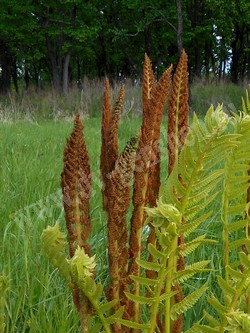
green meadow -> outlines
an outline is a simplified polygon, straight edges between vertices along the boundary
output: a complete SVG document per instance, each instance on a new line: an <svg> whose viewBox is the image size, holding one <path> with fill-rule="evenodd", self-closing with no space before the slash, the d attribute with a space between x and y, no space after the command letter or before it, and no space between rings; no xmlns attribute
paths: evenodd
<svg viewBox="0 0 250 333"><path fill-rule="evenodd" d="M40 118L30 121L19 119L15 121L7 121L0 124L0 150L1 154L0 179L0 270L11 280L6 302L6 333L13 333L40 332L53 333L78 332L79 326L78 315L73 305L71 294L66 287L64 282L47 258L41 247L40 235L45 227L59 222L61 229L65 231L65 225L60 186L60 176L63 165L63 152L67 138L73 129L73 117L68 115L60 120ZM101 118L97 116L84 119L84 133L90 157L92 172L93 190L91 200L91 210L92 230L90 243L98 264L96 279L101 280L104 285L108 284L106 217L102 210L99 169ZM197 235L206 233L208 238L216 239L218 243L202 247L193 253L196 261L211 258L214 271L196 276L184 284L184 293L190 293L202 284L207 283L215 294L218 290L214 283L215 276L221 269L221 251L222 247L221 234L222 225L220 221L220 201L215 201L212 208L214 213L213 217L201 225L197 231ZM122 118L119 131L120 151L129 138L137 133L140 127L141 121L140 115L129 114ZM201 317L206 295L199 300L194 309L186 312L186 329L191 322ZM162 127L162 136L161 143L162 155L166 156L167 143L165 139L166 119ZM163 159L161 172L163 181L167 174L167 161ZM204 105L196 110L200 117L204 115L198 111L205 107ZM230 96L226 100L230 105Z"/></svg>
<svg viewBox="0 0 250 333"><path fill-rule="evenodd" d="M73 120L67 122L17 123L0 125L1 176L0 185L0 214L1 218L0 229L1 240L0 263L0 269L10 278L10 287L7 299L6 332L77 332L78 326L78 318L72 305L71 295L65 287L64 282L50 264L46 256L41 249L40 237L43 230L47 225L53 225L58 221L63 229L65 229L60 186L60 175L62 170L64 146L73 126ZM93 118L85 121L85 136L89 151L92 168L93 192L91 200L92 236L92 247L97 253L99 268L99 278L107 279L106 262L106 241L105 217L101 212L101 201L99 167L100 143L100 118ZM132 120L126 119L122 120L119 134L121 147L125 144L128 139L137 132L140 125L140 118Z"/></svg>

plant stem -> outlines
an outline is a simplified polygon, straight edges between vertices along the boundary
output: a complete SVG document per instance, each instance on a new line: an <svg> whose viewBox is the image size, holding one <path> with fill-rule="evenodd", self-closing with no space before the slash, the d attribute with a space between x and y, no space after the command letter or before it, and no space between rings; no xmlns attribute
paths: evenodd
<svg viewBox="0 0 250 333"><path fill-rule="evenodd" d="M88 311L88 305L87 303L88 301L86 297L80 293L80 307L79 312L81 328L81 333L87 333L89 332L88 327L88 322L89 318Z"/></svg>
<svg viewBox="0 0 250 333"><path fill-rule="evenodd" d="M96 312L97 317L99 318L102 323L104 329L106 333L112 333L110 326L107 322L105 316L104 318L103 312L100 311L99 307L99 303L87 292L86 291L86 296L89 300L92 306Z"/></svg>
<svg viewBox="0 0 250 333"><path fill-rule="evenodd" d="M228 195L228 186L226 186L224 198L224 208L223 227L223 240L224 244L223 248L224 252L224 267L226 268L229 264L229 239L228 220L228 208L229 204ZM225 270L225 279L227 283L229 280L229 275L227 270Z"/></svg>
<svg viewBox="0 0 250 333"><path fill-rule="evenodd" d="M176 249L178 246L178 235L176 235L173 239L170 253L167 265L168 268L168 272L166 278L166 284L165 291L166 293L170 293L172 289L172 287L173 275L176 270ZM170 297L166 299L165 308L165 333L171 333L171 305L172 297Z"/></svg>
<svg viewBox="0 0 250 333"><path fill-rule="evenodd" d="M238 310L236 309L234 309L237 304L239 297L243 296L242 295L242 292L245 286L245 285L250 273L250 269L249 269L244 273L244 277L243 277L241 282L239 286L238 286L236 290L237 290L233 297L233 298L229 306L228 305L228 309L227 313L234 310ZM222 321L220 328L219 333L223 333L225 332L225 328L227 324L227 320L225 316L224 315L224 319Z"/></svg>
<svg viewBox="0 0 250 333"><path fill-rule="evenodd" d="M158 279L159 281L157 285L157 288L154 294L155 294L155 298L156 300L153 305L152 307L150 321L150 328L149 333L153 333L155 332L156 322L158 310L160 300L161 290L162 292L162 287L166 272L167 267L166 269L167 264L168 256L166 255L164 260L162 266L161 270L159 272Z"/></svg>

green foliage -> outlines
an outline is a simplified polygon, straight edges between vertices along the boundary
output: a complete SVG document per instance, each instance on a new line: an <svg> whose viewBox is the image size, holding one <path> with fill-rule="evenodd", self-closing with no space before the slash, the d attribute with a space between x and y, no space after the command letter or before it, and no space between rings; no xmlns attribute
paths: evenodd
<svg viewBox="0 0 250 333"><path fill-rule="evenodd" d="M245 161L250 157L250 135L249 131L250 123L250 119L246 111L232 120L234 132L239 135L238 140L239 144L227 155L224 169L225 175L222 198L222 213L224 249L224 257L225 277L218 275L217 279L223 295L223 300L218 299L214 296L209 297L208 301L218 313L216 318L205 312L205 318L213 329L211 332L222 332L226 331L241 332L249 332L250 316L249 298L250 278L249 237L248 231L249 221L247 192L250 178L248 173L249 165ZM202 332L209 332L208 326L203 326L197 323L196 327ZM239 252L239 248L243 246L246 252ZM242 270L235 270L240 266ZM237 256L238 251L239 253L239 259ZM236 251L236 255L232 254Z"/></svg>
<svg viewBox="0 0 250 333"><path fill-rule="evenodd" d="M162 205L170 205L163 218L158 209L151 212L156 227L159 231L158 238L164 243L161 234L162 228L169 226L166 221L174 221L179 227L179 232L187 237L185 247L180 248L181 254L187 254L188 263L184 271L177 271L172 281L196 288L195 274L204 273L209 269L209 261L204 259L202 250L206 232L221 239L218 229L218 206L222 206L223 227L225 218L225 209L228 213L228 227L229 245L234 241L248 244L244 227L250 222L246 213L247 207L243 188L247 187L247 178L244 178L248 168L249 155L246 151L249 124L248 117L241 115L235 119L231 117L224 133L217 123L221 114L217 114L212 122L219 131L216 135L208 129L210 121L203 122L195 117L190 127L193 134L187 141L186 155L191 166L185 163L181 173L188 183L178 180L175 189L186 201L185 206L177 201L178 207L165 199L166 188L164 183L161 197ZM32 332L38 331L41 327L49 332L63 329L77 331L77 317L73 310L67 313L72 304L63 283L51 269L44 257L38 256L40 244L38 235L44 226L44 221L33 212L33 216L19 218L7 224L1 224L3 249L1 259L12 281L11 298L7 294L8 314L6 318L6 327L10 333L25 330ZM71 125L64 123L56 124L44 123L42 127L36 124L23 124L1 125L1 149L7 158L2 166L1 197L6 204L1 210L2 219L8 221L8 214L41 198L56 190L58 185L57 178L61 168L62 137L67 137ZM218 328L224 319L228 332L248 332L249 311L246 310L248 290L248 280L249 258L243 252L238 255L239 246L234 243L235 249L229 251L229 264L225 270L219 271L218 284L213 279L213 272L206 276L209 284L214 286L210 293L209 303L204 303L206 324L202 326L201 321L185 332L218 332ZM92 243L97 254L98 270L95 279L102 282L104 288L107 281L104 227L105 221L98 209L92 209L93 220L101 223L94 223ZM92 144L91 155L92 165L97 166L98 147L91 141L92 135L98 136L99 119L86 120L87 140ZM143 271L150 268L159 273L163 257L162 253L156 245L148 245L148 252L154 256L154 262L150 265L146 260L139 263ZM143 275L137 279L141 286L141 297L151 288L155 289L157 278L149 279ZM97 282L94 297L99 300L106 318L110 316L108 307L114 305L103 302L103 289ZM124 144L129 136L137 132L138 122L134 126L134 122L127 121L121 129ZM213 260L220 257L219 247L213 245L211 253L205 246L206 258L211 254ZM92 323L91 332L101 332L103 324L95 319ZM92 203L92 208L98 207L98 184L96 181ZM186 224L178 225L180 208L186 216L191 215ZM45 219L55 221L60 209L54 207ZM237 305L229 311L226 307L233 302L232 293L237 297ZM165 304L172 295L164 293L159 304ZM204 166L194 173L196 163L202 160ZM197 211L196 201L205 209L192 217ZM195 312L198 321L201 307L198 302ZM196 152L204 153L205 157L194 158ZM217 270L221 264L220 260L212 264ZM196 192L190 188L191 180L197 188ZM224 139L228 141L224 152L222 146ZM225 310L225 316L221 319L218 314ZM8 197L15 198L15 207L12 200L5 201ZM192 253L197 260L191 263ZM244 266L244 272L238 269L239 265ZM140 302L145 305L146 299L141 298ZM234 196L230 195L232 189L236 191ZM49 158L53 154L57 162ZM210 199L211 203L205 204L206 199ZM175 180L167 179L172 185ZM215 143L209 145L209 138ZM148 328L143 327L142 331L147 332ZM60 206L59 196L56 204ZM213 200L209 198L217 193ZM40 280L33 279L34 275ZM202 139L195 139L196 135ZM222 204L221 193L224 199ZM207 166L211 172L206 171ZM228 199L230 204L225 204ZM235 184L233 189L231 182ZM195 247L197 243L201 246Z"/></svg>
<svg viewBox="0 0 250 333"><path fill-rule="evenodd" d="M119 308L116 312L110 315L105 315L114 307L118 300L113 300L109 302L100 302L101 296L102 298L103 287L101 283L96 284L92 276L93 275L93 271L96 265L95 261L95 257L89 257L84 250L79 247L76 250L74 255L71 259L67 260L65 245L67 244L65 240L66 235L61 232L57 223L54 227L48 226L43 232L41 236L42 245L46 253L51 260L53 264L60 272L65 279L70 289L73 289L75 283L80 290L82 298L86 298L89 302L94 311L95 316L99 319L100 323L99 324L88 322L90 332L93 332L103 327L107 333L111 332L110 325L115 323L123 314L123 307ZM84 313L85 318L88 313Z"/></svg>
<svg viewBox="0 0 250 333"><path fill-rule="evenodd" d="M48 257L51 259L54 266L59 269L60 272L67 282L69 284L71 279L70 278L69 262L66 259L66 245L67 247L66 235L61 232L57 223L56 225L52 227L48 226L43 232L41 236L42 245Z"/></svg>
<svg viewBox="0 0 250 333"><path fill-rule="evenodd" d="M207 284L198 287L192 292L181 295L179 286L184 284L198 274L205 274L212 271L209 267L210 260L197 260L190 262L191 254L204 245L215 243L214 239L207 239L206 234L196 235L197 229L212 216L211 204L220 197L222 209L221 217L223 228L223 270L217 276L217 284L221 291L221 297L211 294L207 300L214 312L205 311L203 319L194 324L187 333L204 332L248 332L250 319L250 250L250 244L248 232L249 219L247 197L247 192L249 185L249 165L246 161L250 155L250 116L243 112L230 118L223 110L223 106L219 104L215 110L211 105L202 123L195 114L184 145L175 164L172 172L161 189L160 195L155 208L145 208L147 216L146 224L150 224L154 229L156 237L154 242L148 244L146 254L151 256L150 262L143 256L135 261L140 267L140 276L131 275L130 279L140 286L140 294L134 293L133 287L124 293L129 301L140 305L140 309L149 315L142 317L142 322L135 322L123 316L123 307L116 308L117 299L106 302L103 293L103 284L94 282L93 271L95 267L95 257L90 257L78 247L73 258L67 259L64 251L65 240L57 225L44 231L42 239L45 250L65 278L70 288L76 284L80 290L82 297L86 298L94 311L92 317L88 324L90 330L97 331L102 329L106 332L112 332L112 325L119 324L136 331L173 333L173 325L181 315L186 314L199 300L208 290ZM181 255L189 263L185 268L177 269L177 263ZM238 250L243 246L245 252ZM184 242L178 241L185 236Z"/></svg>
<svg viewBox="0 0 250 333"><path fill-rule="evenodd" d="M6 295L7 291L9 288L9 281L7 277L5 275L1 274L0 275L0 333L4 333L5 331L6 324L5 323L5 307Z"/></svg>
<svg viewBox="0 0 250 333"><path fill-rule="evenodd" d="M0 24L1 42L5 44L10 52L6 58L0 59L0 63L3 68L5 59L20 85L34 83L36 87L45 86L50 83L53 76L52 70L56 70L55 63L60 69L62 75L62 63L67 52L71 52L70 65L71 78L73 82L82 80L85 75L92 77L108 75L117 78L130 76L135 77L139 75L142 69L141 60L144 53L149 53L153 63L159 74L167 63L176 63L177 57L177 47L176 38L178 27L178 16L175 2L171 1L167 3L163 0L145 1L96 1L86 2L67 0L32 1L13 1L2 0L0 4ZM197 76L200 80L206 75L206 81L210 75L213 80L217 78L222 79L228 76L231 71L226 69L229 63L232 67L233 72L238 71L237 82L247 76L248 70L248 56L249 48L243 46L248 45L249 33L249 3L245 0L236 1L213 0L196 2L182 1L183 39L183 44L190 55L190 78ZM232 54L233 61L228 61Z"/></svg>

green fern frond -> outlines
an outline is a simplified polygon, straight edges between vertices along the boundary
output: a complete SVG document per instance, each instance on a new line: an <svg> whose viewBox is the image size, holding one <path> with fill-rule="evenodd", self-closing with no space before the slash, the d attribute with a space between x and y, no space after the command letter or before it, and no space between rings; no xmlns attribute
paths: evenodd
<svg viewBox="0 0 250 333"><path fill-rule="evenodd" d="M246 88L246 96L245 101L243 97L242 98L242 109L243 113L248 114L250 114L250 103L248 91Z"/></svg>
<svg viewBox="0 0 250 333"><path fill-rule="evenodd" d="M230 266L227 266L226 269L228 273L232 278L237 280L240 279L240 281L243 277L243 273L240 271L238 271L234 269Z"/></svg>
<svg viewBox="0 0 250 333"><path fill-rule="evenodd" d="M186 332L187 333L218 333L219 331L219 327L213 328L209 326L205 325L200 325L195 324L192 328L193 329Z"/></svg>
<svg viewBox="0 0 250 333"><path fill-rule="evenodd" d="M189 236L192 232L194 232L201 223L206 220L212 215L213 211L211 210L207 213L203 214L199 217L197 218L192 222L184 224L180 227L180 234L181 234L185 237Z"/></svg>
<svg viewBox="0 0 250 333"><path fill-rule="evenodd" d="M159 282L157 281L159 280L150 278L142 277L138 276L130 275L130 278L134 281L140 283L142 285L150 286L155 285Z"/></svg>
<svg viewBox="0 0 250 333"><path fill-rule="evenodd" d="M181 251L181 255L186 256L187 256L191 253L198 247L202 244L207 243L216 243L216 241L214 240L204 238L207 236L205 235L201 235L189 242L184 244L183 247L183 249Z"/></svg>
<svg viewBox="0 0 250 333"><path fill-rule="evenodd" d="M61 232L57 222L53 227L49 226L42 232L41 239L42 244L43 248L47 255L52 261L53 265L58 269L69 285L71 284L71 280L69 264L66 253L67 246L68 244L66 240L66 235Z"/></svg>
<svg viewBox="0 0 250 333"><path fill-rule="evenodd" d="M164 254L156 248L156 246L151 243L149 243L148 246L148 250L149 254L150 254L155 258L159 259L163 259Z"/></svg>
<svg viewBox="0 0 250 333"><path fill-rule="evenodd" d="M217 276L218 284L225 295L229 296L233 296L236 292L235 288L234 288L225 280L220 276Z"/></svg>
<svg viewBox="0 0 250 333"><path fill-rule="evenodd" d="M167 181L165 186L161 190L164 201L172 204L180 210L188 224L194 222L198 214L201 215L201 211L206 209L217 196L216 190L221 182L222 176L224 170L221 166L221 160L226 158L227 154L238 145L238 134L224 134L228 124L229 120L228 116L222 111L222 107L220 104L215 110L212 106L208 111L205 118L205 126L201 125L196 115L194 115L193 122L191 126L184 145L180 154L178 163L175 163L174 168Z"/></svg>
<svg viewBox="0 0 250 333"><path fill-rule="evenodd" d="M66 236L60 231L58 223L53 227L48 227L43 232L41 236L42 245L48 256L52 261L53 265L58 269L67 282L69 287L72 288L75 284L81 292L82 296L88 300L92 307L96 316L100 319L101 323L92 326L90 319L88 324L91 328L91 332L94 332L98 329L104 328L105 332L111 333L110 325L123 315L124 308L122 307L116 312L109 317L109 314L118 301L115 299L109 302L100 302L103 292L103 287L100 283L96 284L93 278L93 271L95 267L95 256L90 257L85 252L84 248L77 248L73 257L67 260L66 251Z"/></svg>
<svg viewBox="0 0 250 333"><path fill-rule="evenodd" d="M244 238L243 239L239 239L235 241L231 242L230 241L229 248L230 251L241 247L241 246L245 244L245 245L250 246L250 239Z"/></svg>
<svg viewBox="0 0 250 333"><path fill-rule="evenodd" d="M171 309L171 316L172 320L173 320L177 319L178 315L179 315L185 312L193 306L205 292L207 290L207 286L202 286L202 287L197 290L196 290L187 296L182 300L178 303L174 304Z"/></svg>
<svg viewBox="0 0 250 333"><path fill-rule="evenodd" d="M213 328L219 327L220 324L219 321L212 316L206 311L204 309L203 314L204 312L204 319L209 323L211 327L215 327Z"/></svg>
<svg viewBox="0 0 250 333"><path fill-rule="evenodd" d="M207 196L203 196L203 194L201 194L201 200L199 200L194 206L192 198L190 198L189 207L185 212L184 217L187 221L193 220L196 216L200 214L200 212L208 206L209 206L209 204L213 202L218 195L219 192L218 191L209 196L205 195Z"/></svg>
<svg viewBox="0 0 250 333"><path fill-rule="evenodd" d="M250 260L249 255L245 254L247 253L241 252L239 254L240 261L243 267L245 267L248 271L250 268Z"/></svg>
<svg viewBox="0 0 250 333"><path fill-rule="evenodd" d="M141 259L137 259L136 261L139 266L147 270L153 270L157 272L161 269L161 265L158 264L153 262L149 262Z"/></svg>
<svg viewBox="0 0 250 333"><path fill-rule="evenodd" d="M220 317L223 318L225 312L226 313L227 311L227 307L221 304L216 298L217 297L212 296L207 298L208 301L213 307L217 312Z"/></svg>
<svg viewBox="0 0 250 333"><path fill-rule="evenodd" d="M142 324L133 322L128 320L122 319L118 319L117 321L121 324L127 327L133 328L134 329L145 330L149 330L150 326L150 324Z"/></svg>
<svg viewBox="0 0 250 333"><path fill-rule="evenodd" d="M249 129L250 125L250 117L244 113L234 117L233 122L234 130L236 134L240 135L238 139L239 144L227 157L225 168L225 177L223 189L223 210L222 217L224 232L223 230L224 238L224 265L229 266L229 252L241 246L245 243L249 243L248 239L239 239L233 242L229 242L229 234L231 234L239 229L239 227L246 228L250 221L248 217L244 218L247 210L247 193L250 178L248 172L244 158L249 161L250 151L250 133ZM238 216L242 217L240 221L238 221ZM226 280L228 277L226 274Z"/></svg>
<svg viewBox="0 0 250 333"><path fill-rule="evenodd" d="M101 304L99 308L101 312L105 312L110 310L114 307L117 302L117 300L114 300Z"/></svg>
<svg viewBox="0 0 250 333"><path fill-rule="evenodd" d="M114 314L111 315L106 318L105 319L108 324L113 324L121 319L123 315L124 311L124 306L122 306L117 310L116 310Z"/></svg>
<svg viewBox="0 0 250 333"><path fill-rule="evenodd" d="M137 302L141 304L145 304L152 305L156 300L156 299L154 296L153 298L145 296L136 295L129 292L125 292L125 294L129 300L132 300L133 302Z"/></svg>
<svg viewBox="0 0 250 333"><path fill-rule="evenodd" d="M185 267L185 270L183 270L175 272L174 284L179 283L181 283L194 276L195 274L203 272L211 272L211 269L205 269L205 268L210 262L210 260L206 260L204 261L196 262L192 264Z"/></svg>

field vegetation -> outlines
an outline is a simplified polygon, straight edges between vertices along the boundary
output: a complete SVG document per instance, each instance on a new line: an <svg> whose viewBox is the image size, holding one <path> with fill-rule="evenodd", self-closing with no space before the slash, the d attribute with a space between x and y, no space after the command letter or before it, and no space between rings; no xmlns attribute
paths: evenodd
<svg viewBox="0 0 250 333"><path fill-rule="evenodd" d="M104 80L92 80L86 78L83 82L82 89L72 87L66 97L50 89L38 91L31 89L24 91L18 95L14 93L6 96L2 96L0 100L0 117L1 123L10 123L18 121L33 122L49 122L70 121L77 112L84 118L101 118ZM231 83L227 81L207 84L198 81L190 84L190 113L194 112L202 117L210 106L211 104L216 105L223 102L225 108L228 112L233 111L238 111L241 107L241 98L245 93L247 86L237 85ZM134 83L133 81L128 79L127 81L115 82L112 86L113 91L116 92L121 85L125 85L126 95L123 111L123 118L132 118L141 117L142 111L141 88L141 82Z"/></svg>
<svg viewBox="0 0 250 333"><path fill-rule="evenodd" d="M97 269L95 275L95 280L101 282L105 289L110 283L110 279L107 258L107 216L102 210L102 202L100 174L100 158L102 141L101 134L101 119L104 82L86 81L83 90L73 89L67 98L52 92L29 93L18 97L9 95L6 99L1 101L0 148L2 159L0 171L0 200L2 204L0 208L1 223L0 228L1 241L0 264L0 271L4 273L6 280L0 280L0 287L7 286L5 320L7 333L45 331L49 333L60 332L77 332L79 328L78 314L73 305L72 296L64 281L53 267L42 249L41 240L42 231L49 225L54 225L58 222L62 231L66 231L60 184L60 177L63 167L63 153L66 141L72 131L73 116L79 112L84 124L84 133L89 154L92 173L93 190L90 200L90 215L92 222L92 229L89 242L92 252L96 254ZM221 292L216 282L216 275L224 273L222 253L224 245L221 241L223 226L221 220L222 208L220 198L214 200L206 209L214 211L212 215L196 229L193 236L198 237L204 235L218 243L202 245L188 257L186 264L204 260L211 260L213 270L199 275L183 283L183 291L186 296L196 290L204 283L220 300ZM230 84L204 85L195 83L191 87L191 101L190 119L196 113L202 123L209 105L224 101L224 110L229 116L231 111L237 112L242 106L241 96L245 93L243 88ZM125 83L126 95L118 133L120 152L131 137L137 134L141 124L142 113L141 86L134 86L130 82ZM168 171L166 130L167 126L167 117L163 116L160 138L162 155L161 174L163 183L167 178ZM203 294L192 309L185 312L184 332L203 315L203 306L207 295ZM111 100L114 101L119 84L115 84L111 93ZM147 238L147 231L144 230L143 241ZM130 207L128 220L132 212ZM242 231L237 235L242 238ZM209 304L207 310L212 311Z"/></svg>
<svg viewBox="0 0 250 333"><path fill-rule="evenodd" d="M249 99L250 61L249 43L250 37L250 2L245 0L175 1L99 1L83 2L78 0L18 1L1 0L0 5L0 292L0 333L88 333L132 333L138 333L139 328L146 333L250 333L250 282L249 206L250 198L249 175L249 127L250 103ZM96 264L93 276L91 268L87 280L76 272L78 244ZM92 177L92 193L89 201L81 198L81 194L90 184L75 175L83 174L70 162L82 155L84 174ZM137 172L139 151L146 151L144 170ZM53 243L48 235L59 230L69 237L63 242L63 234ZM70 202L72 210L67 213L64 199L72 183ZM82 226L83 216L93 225L89 236L87 226ZM123 186L127 182L131 188L127 192ZM104 312L93 311L93 304ZM69 245L69 250L62 251L63 245ZM155 165L153 156L162 162ZM75 150L74 142L82 143ZM189 327L202 318L194 328ZM246 96L244 105L240 96ZM94 294L96 303L90 301ZM169 65L169 73L164 72Z"/></svg>

